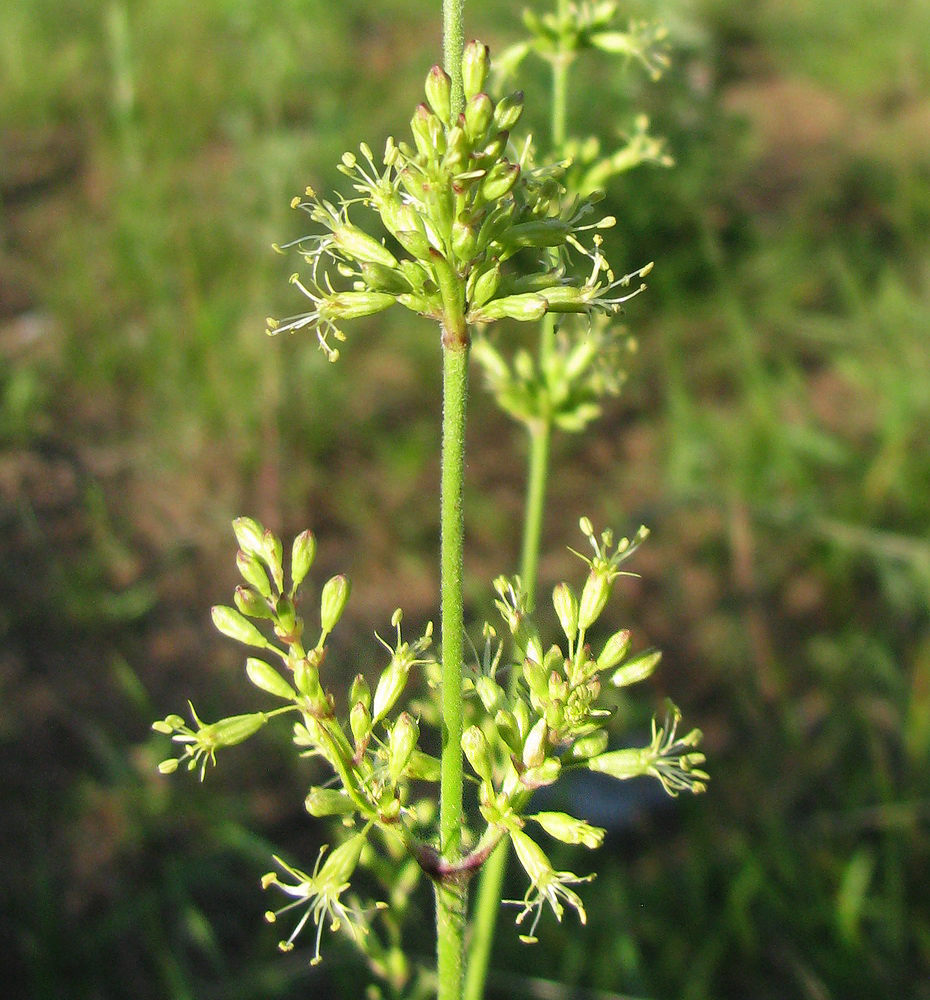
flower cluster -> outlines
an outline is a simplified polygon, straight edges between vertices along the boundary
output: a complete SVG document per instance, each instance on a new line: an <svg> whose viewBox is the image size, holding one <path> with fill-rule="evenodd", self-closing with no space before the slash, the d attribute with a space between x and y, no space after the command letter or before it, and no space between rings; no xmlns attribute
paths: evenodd
<svg viewBox="0 0 930 1000"><path fill-rule="evenodd" d="M531 141L515 146L510 135L523 113L523 93L516 92L495 102L484 90L491 64L487 47L472 41L465 49L462 66L466 105L461 115L451 112L451 79L438 65L432 68L425 83L426 103L419 104L410 123L413 143L388 139L379 165L368 145L360 145L360 155L345 153L339 168L351 181L356 195L335 202L319 199L311 189L292 204L306 212L322 231L299 238L277 249L296 248L309 266L309 275L291 279L312 305L308 311L283 321L269 320L270 334L311 327L331 361L339 356L329 339L343 340L342 321L377 314L395 303L442 323L447 342L465 342L468 324L485 324L505 318L532 322L547 313L614 313L635 290L626 292L632 278L644 275L646 268L616 280L601 250L600 230L615 225L613 216L594 217L597 196L565 198L560 180L570 161L535 166ZM350 209L359 203L376 211L386 232L377 238L351 222ZM588 259L586 275L568 273L573 256L579 254ZM522 266L507 266L517 256Z"/></svg>

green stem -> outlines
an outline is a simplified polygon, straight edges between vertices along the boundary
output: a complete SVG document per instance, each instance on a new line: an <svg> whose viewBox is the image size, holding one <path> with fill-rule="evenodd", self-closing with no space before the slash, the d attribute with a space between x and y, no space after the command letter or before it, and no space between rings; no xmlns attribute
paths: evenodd
<svg viewBox="0 0 930 1000"><path fill-rule="evenodd" d="M464 109L464 98L461 61L464 48L464 0L443 0L443 37L444 69L451 79L451 102L453 121Z"/></svg>
<svg viewBox="0 0 930 1000"><path fill-rule="evenodd" d="M483 1000L509 852L509 840L503 840L489 857L482 870L477 892L465 983L464 1000ZM521 554L520 573L530 609L534 606L538 580L538 566L547 486L552 429L551 415L546 413L543 418L529 427L530 447L528 459L527 488ZM551 60L552 76L551 136L553 149L557 150L564 144L566 132L568 80L568 69L575 55L568 51L559 53ZM544 317L541 324L539 346L539 369L543 371L555 344L555 321L551 314ZM558 15L561 21L568 16L568 0L559 0ZM518 676L514 671L512 682Z"/></svg>

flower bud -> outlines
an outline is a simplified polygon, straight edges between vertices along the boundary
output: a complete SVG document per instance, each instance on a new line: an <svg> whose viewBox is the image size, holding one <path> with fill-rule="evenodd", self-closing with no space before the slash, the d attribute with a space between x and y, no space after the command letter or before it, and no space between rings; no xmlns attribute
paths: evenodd
<svg viewBox="0 0 930 1000"><path fill-rule="evenodd" d="M571 234L572 228L570 224L558 218L551 218L543 220L536 220L519 224L506 229L499 238L500 243L511 252L524 248L536 248L560 246L564 244L567 236Z"/></svg>
<svg viewBox="0 0 930 1000"><path fill-rule="evenodd" d="M497 711L494 717L494 724L500 737L512 753L519 753L523 742L516 719L513 713L502 708Z"/></svg>
<svg viewBox="0 0 930 1000"><path fill-rule="evenodd" d="M317 665L305 657L297 661L294 667L294 680L300 694L307 698L312 706L319 707L326 704L326 696L319 679L319 670Z"/></svg>
<svg viewBox="0 0 930 1000"><path fill-rule="evenodd" d="M444 124L449 125L451 117L451 79L441 66L434 65L427 77L425 87L426 97L432 109Z"/></svg>
<svg viewBox="0 0 930 1000"><path fill-rule="evenodd" d="M619 664L625 657L629 650L631 642L630 630L624 629L613 634L607 641L597 659L598 670L607 670Z"/></svg>
<svg viewBox="0 0 930 1000"><path fill-rule="evenodd" d="M488 201L493 201L502 198L512 190L520 175L520 165L504 161L499 161L490 171L481 184L481 195Z"/></svg>
<svg viewBox="0 0 930 1000"><path fill-rule="evenodd" d="M351 588L349 579L343 575L338 575L333 577L324 585L321 596L321 626L324 634L329 634L335 627L342 615L349 597Z"/></svg>
<svg viewBox="0 0 930 1000"><path fill-rule="evenodd" d="M246 517L238 517L231 523L240 549L247 555L257 556L263 553L263 545L264 527L254 519Z"/></svg>
<svg viewBox="0 0 930 1000"><path fill-rule="evenodd" d="M529 708L526 702L521 698L517 698L513 706L513 715L516 722L519 735L520 735L521 745L529 733L530 725L530 717Z"/></svg>
<svg viewBox="0 0 930 1000"><path fill-rule="evenodd" d="M409 660L405 660L395 656L381 675L376 686L372 707L372 719L375 724L386 716L396 702L405 687L409 671Z"/></svg>
<svg viewBox="0 0 930 1000"><path fill-rule="evenodd" d="M527 768L539 767L545 759L548 746L548 729L545 719L538 719L525 740L522 756L523 765Z"/></svg>
<svg viewBox="0 0 930 1000"><path fill-rule="evenodd" d="M316 539L312 531L306 530L295 537L292 547L290 572L292 583L292 595L304 580L315 559L316 549Z"/></svg>
<svg viewBox="0 0 930 1000"><path fill-rule="evenodd" d="M329 319L355 319L377 314L394 304L395 296L385 292L369 291L343 291L330 294L323 299L319 307L320 316Z"/></svg>
<svg viewBox="0 0 930 1000"><path fill-rule="evenodd" d="M468 318L470 322L486 322L505 318L509 318L521 321L537 321L547 312L547 303L545 299L537 295L528 293L509 296L492 300L483 306L472 311Z"/></svg>
<svg viewBox="0 0 930 1000"><path fill-rule="evenodd" d="M283 590L283 569L282 565L283 553L283 547L279 538L268 529L264 529L262 540L262 551L258 554L263 560L270 571L279 591Z"/></svg>
<svg viewBox="0 0 930 1000"><path fill-rule="evenodd" d="M558 757L548 757L537 767L527 769L520 777L521 784L526 788L533 789L553 784L559 778L561 771L561 763Z"/></svg>
<svg viewBox="0 0 930 1000"><path fill-rule="evenodd" d="M356 810L356 806L345 792L335 789L316 787L312 787L305 800L305 808L311 816L318 817L337 815L346 815L352 813Z"/></svg>
<svg viewBox="0 0 930 1000"><path fill-rule="evenodd" d="M421 103L417 108L410 122L411 131L419 153L425 160L431 160L437 155L436 134L436 129L431 123L432 119L439 125L439 119L427 105Z"/></svg>
<svg viewBox="0 0 930 1000"><path fill-rule="evenodd" d="M469 155L471 151L469 141L464 128L459 124L450 129L447 138L447 148L443 160L443 164L446 169L454 171L462 169L469 163Z"/></svg>
<svg viewBox="0 0 930 1000"><path fill-rule="evenodd" d="M512 93L498 102L494 110L494 123L497 129L511 131L519 121L522 115L524 106L524 95L522 91Z"/></svg>
<svg viewBox="0 0 930 1000"><path fill-rule="evenodd" d="M595 827L582 820L573 817L563 812L543 812L527 817L537 823L551 836L564 843L584 846L590 849L595 849L601 846L606 831L601 828Z"/></svg>
<svg viewBox="0 0 930 1000"><path fill-rule="evenodd" d="M535 660L530 657L525 657L523 664L523 674L529 687L531 694L536 702L544 702L548 696L547 674L544 668Z"/></svg>
<svg viewBox="0 0 930 1000"><path fill-rule="evenodd" d="M465 47L462 59L462 71L464 95L467 102L482 91L486 82L490 66L490 53L488 47L477 40L472 40Z"/></svg>
<svg viewBox="0 0 930 1000"><path fill-rule="evenodd" d="M395 256L379 241L354 225L347 224L339 226L333 230L333 243L348 256L359 262L375 263L390 268L397 267L398 262Z"/></svg>
<svg viewBox="0 0 930 1000"><path fill-rule="evenodd" d="M592 570L587 577L582 591L579 610L579 628L586 630L597 620L604 608L612 590L611 582L607 573Z"/></svg>
<svg viewBox="0 0 930 1000"><path fill-rule="evenodd" d="M336 890L348 883L357 866L363 848L366 842L366 833L358 833L332 851L324 863L317 877L317 882L321 896L325 891L335 897Z"/></svg>
<svg viewBox="0 0 930 1000"><path fill-rule="evenodd" d="M579 607L577 598L569 586L565 582L557 584L553 592L553 604L563 630L569 642L573 642L577 634L578 628L578 619Z"/></svg>
<svg viewBox="0 0 930 1000"><path fill-rule="evenodd" d="M268 648L270 644L260 631L239 612L229 606L214 606L211 612L213 622L218 631L222 634L244 644L261 648Z"/></svg>
<svg viewBox="0 0 930 1000"><path fill-rule="evenodd" d="M266 692L288 700L296 700L296 693L287 681L272 667L264 661L256 658L248 658L246 662L246 672L251 682L260 689Z"/></svg>
<svg viewBox="0 0 930 1000"><path fill-rule="evenodd" d="M453 253L458 260L465 262L470 260L476 255L477 241L477 235L475 229L472 225L457 220L452 224L451 241Z"/></svg>
<svg viewBox="0 0 930 1000"><path fill-rule="evenodd" d="M629 748L609 752L590 758L587 762L587 768L593 772L606 774L619 780L623 780L647 774L651 763L651 754L649 748L637 749Z"/></svg>
<svg viewBox="0 0 930 1000"><path fill-rule="evenodd" d="M660 662L662 655L661 650L646 650L627 662L617 669L611 677L610 682L615 687L623 687L637 683L650 677Z"/></svg>
<svg viewBox="0 0 930 1000"><path fill-rule="evenodd" d="M405 776L413 780L417 780L433 782L438 781L440 777L441 767L440 760L415 748L406 767Z"/></svg>
<svg viewBox="0 0 930 1000"><path fill-rule="evenodd" d="M261 712L252 713L229 717L202 728L199 733L202 742L209 745L215 749L236 745L248 739L264 726L268 719L267 713Z"/></svg>
<svg viewBox="0 0 930 1000"><path fill-rule="evenodd" d="M244 580L260 594L266 598L271 597L272 592L270 580L260 561L254 556L240 550L237 554L236 559L237 567Z"/></svg>
<svg viewBox="0 0 930 1000"><path fill-rule="evenodd" d="M486 133L493 119L493 113L494 107L490 97L481 91L468 100L465 109L465 125L466 133L473 144L477 143Z"/></svg>
<svg viewBox="0 0 930 1000"><path fill-rule="evenodd" d="M391 783L396 784L403 774L409 762L419 737L419 729L416 721L408 712L404 712L400 715L392 729L388 745L388 767Z"/></svg>
<svg viewBox="0 0 930 1000"><path fill-rule="evenodd" d="M353 735L354 742L357 750L367 745L372 729L372 723L371 714L368 708L362 701L358 701L352 707L349 718L351 731Z"/></svg>
<svg viewBox="0 0 930 1000"><path fill-rule="evenodd" d="M353 680L349 692L349 704L354 705L360 702L368 709L371 705L371 695L370 688L365 678L362 674L357 674Z"/></svg>
<svg viewBox="0 0 930 1000"><path fill-rule="evenodd" d="M577 760L582 760L602 754L606 750L608 743L608 733L604 730L597 731L579 739L572 745L571 756Z"/></svg>
<svg viewBox="0 0 930 1000"><path fill-rule="evenodd" d="M410 287L403 275L399 270L374 263L362 262L361 267L362 279L369 290L388 293L396 296L408 292Z"/></svg>
<svg viewBox="0 0 930 1000"><path fill-rule="evenodd" d="M475 689L486 711L492 715L507 702L504 690L490 677L486 675L480 675L475 682Z"/></svg>
<svg viewBox="0 0 930 1000"><path fill-rule="evenodd" d="M269 619L273 617L273 613L266 600L253 588L239 585L234 592L234 602L239 611L244 615L252 618Z"/></svg>
<svg viewBox="0 0 930 1000"><path fill-rule="evenodd" d="M483 306L496 292L500 284L501 278L500 265L495 262L493 266L482 271L474 270L470 276L466 291L468 300L473 307ZM475 276L473 280L471 275Z"/></svg>
<svg viewBox="0 0 930 1000"><path fill-rule="evenodd" d="M462 748L472 768L481 780L489 786L493 786L493 774L489 749L485 735L479 727L473 725L463 732L461 740Z"/></svg>
<svg viewBox="0 0 930 1000"><path fill-rule="evenodd" d="M474 150L472 156L475 161L487 160L493 163L499 161L506 149L509 138L509 132L498 132L492 136L484 146Z"/></svg>
<svg viewBox="0 0 930 1000"><path fill-rule="evenodd" d="M299 640L303 631L303 621L297 616L293 601L288 595L282 594L275 603L274 615L276 619L275 628L276 636L289 644Z"/></svg>

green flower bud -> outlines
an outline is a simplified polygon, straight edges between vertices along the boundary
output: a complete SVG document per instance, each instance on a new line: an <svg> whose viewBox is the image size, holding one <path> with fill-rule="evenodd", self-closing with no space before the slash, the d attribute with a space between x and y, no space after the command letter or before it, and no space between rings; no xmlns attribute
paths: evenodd
<svg viewBox="0 0 930 1000"><path fill-rule="evenodd" d="M260 594L266 598L270 598L272 594L271 584L267 574L259 560L254 556L240 550L237 554L236 559L237 567L244 580Z"/></svg>
<svg viewBox="0 0 930 1000"><path fill-rule="evenodd" d="M474 39L465 46L462 59L462 71L464 94L466 101L470 100L476 95L482 91L485 85L490 67L490 53L488 47Z"/></svg>
<svg viewBox="0 0 930 1000"><path fill-rule="evenodd" d="M409 292L410 286L400 271L379 264L364 262L361 266L362 278L365 284L370 290L388 293L395 296Z"/></svg>
<svg viewBox="0 0 930 1000"><path fill-rule="evenodd" d="M449 125L451 118L451 80L447 73L439 65L434 65L427 77L425 87L426 97L432 109L444 124Z"/></svg>
<svg viewBox="0 0 930 1000"><path fill-rule="evenodd" d="M472 307L480 307L490 300L500 286L501 276L500 266L496 261L492 267L480 270L476 269L471 272L466 287L466 297Z"/></svg>
<svg viewBox="0 0 930 1000"><path fill-rule="evenodd" d="M506 703L506 695L503 689L490 677L486 675L480 675L475 682L475 689L486 711L492 715Z"/></svg>
<svg viewBox="0 0 930 1000"><path fill-rule="evenodd" d="M398 262L395 256L380 242L362 230L352 225L342 225L333 230L333 243L349 257L359 262L366 262L378 264L390 268L397 267Z"/></svg>
<svg viewBox="0 0 930 1000"><path fill-rule="evenodd" d="M459 261L467 262L475 256L477 245L477 233L472 225L457 220L452 224L451 241L452 249L455 256Z"/></svg>
<svg viewBox="0 0 930 1000"><path fill-rule="evenodd" d="M521 171L519 164L513 164L506 161L499 161L490 171L481 184L481 196L488 201L493 201L502 198L512 190L518 179Z"/></svg>
<svg viewBox="0 0 930 1000"><path fill-rule="evenodd" d="M202 743L208 745L214 749L236 745L243 742L249 738L265 725L268 720L266 713L258 712L225 718L215 723L203 727L198 734Z"/></svg>
<svg viewBox="0 0 930 1000"><path fill-rule="evenodd" d="M548 729L545 719L537 719L526 739L523 750L522 759L524 766L529 769L539 767L545 760L548 748Z"/></svg>
<svg viewBox="0 0 930 1000"><path fill-rule="evenodd" d="M488 322L504 318L509 318L521 321L537 321L547 312L547 303L545 299L537 295L529 293L495 299L480 307L472 310L468 318L470 322Z"/></svg>
<svg viewBox="0 0 930 1000"><path fill-rule="evenodd" d="M348 701L350 706L360 702L368 709L371 705L371 695L370 688L366 680L362 674L357 674L353 680L349 692L349 697Z"/></svg>
<svg viewBox="0 0 930 1000"><path fill-rule="evenodd" d="M440 779L441 765L439 759L415 748L406 767L405 776L413 780L436 782Z"/></svg>
<svg viewBox="0 0 930 1000"><path fill-rule="evenodd" d="M409 660L393 657L387 668L383 671L376 686L372 707L372 720L376 723L385 717L396 702L405 687L410 667Z"/></svg>
<svg viewBox="0 0 930 1000"><path fill-rule="evenodd" d="M612 589L612 585L607 573L592 570L587 577L582 591L579 610L579 628L586 630L598 619L608 600Z"/></svg>
<svg viewBox="0 0 930 1000"><path fill-rule="evenodd" d="M545 669L534 659L527 657L523 663L523 674L529 687L531 694L537 702L544 702L548 697L548 678Z"/></svg>
<svg viewBox="0 0 930 1000"><path fill-rule="evenodd" d="M292 583L291 595L295 592L305 578L314 561L317 547L316 539L312 531L306 530L295 537L292 547L290 572Z"/></svg>
<svg viewBox="0 0 930 1000"><path fill-rule="evenodd" d="M564 843L584 846L590 849L595 849L600 847L606 832L604 829L593 826L582 820L573 817L563 812L543 812L527 817L537 823L551 836Z"/></svg>
<svg viewBox="0 0 930 1000"><path fill-rule="evenodd" d="M297 661L294 667L294 679L298 690L309 702L315 709L327 705L326 696L319 679L319 670L317 665L305 657Z"/></svg>
<svg viewBox="0 0 930 1000"><path fill-rule="evenodd" d="M343 886L349 882L356 868L366 841L366 833L358 833L332 851L320 870L316 881L321 897L324 892L332 896L336 896Z"/></svg>
<svg viewBox="0 0 930 1000"><path fill-rule="evenodd" d="M357 752L366 747L370 738L372 727L371 715L367 706L362 702L356 702L351 709L349 718L351 731Z"/></svg>
<svg viewBox="0 0 930 1000"><path fill-rule="evenodd" d="M279 538L268 529L264 530L262 538L262 551L260 555L270 571L279 591L283 589L283 547Z"/></svg>
<svg viewBox="0 0 930 1000"><path fill-rule="evenodd" d="M513 706L513 715L517 725L518 732L520 736L521 746L528 734L530 729L530 714L528 704L521 698L517 698Z"/></svg>
<svg viewBox="0 0 930 1000"><path fill-rule="evenodd" d="M398 718L391 732L388 744L388 768L391 784L397 784L407 767L419 737L419 729L416 721L408 712L403 712Z"/></svg>
<svg viewBox="0 0 930 1000"><path fill-rule="evenodd" d="M264 553L263 540L265 528L254 519L246 517L237 517L232 523L233 528L239 547L246 555L259 556Z"/></svg>
<svg viewBox="0 0 930 1000"><path fill-rule="evenodd" d="M620 663L628 653L631 643L631 632L625 629L614 633L607 641L597 659L597 667L600 671L609 669Z"/></svg>
<svg viewBox="0 0 930 1000"><path fill-rule="evenodd" d="M271 644L254 625L233 608L226 606L214 606L211 611L212 619L215 626L220 633L246 645L255 646L261 648L268 648Z"/></svg>
<svg viewBox="0 0 930 1000"><path fill-rule="evenodd" d="M416 230L399 230L393 234L403 248L419 260L429 262L431 258L432 245L424 234Z"/></svg>
<svg viewBox="0 0 930 1000"><path fill-rule="evenodd" d="M578 621L579 609L578 600L567 583L558 583L553 592L553 604L565 635L570 642L574 642L578 629Z"/></svg>
<svg viewBox="0 0 930 1000"><path fill-rule="evenodd" d="M324 635L329 634L335 627L342 615L347 603L351 588L349 579L340 574L327 581L323 588L321 596L321 624Z"/></svg>
<svg viewBox="0 0 930 1000"><path fill-rule="evenodd" d="M263 691L288 700L293 700L297 697L295 692L288 682L272 667L264 661L256 658L248 658L246 664L247 675L252 683Z"/></svg>
<svg viewBox="0 0 930 1000"><path fill-rule="evenodd" d="M606 753L590 758L587 762L587 768L593 772L606 774L619 780L623 780L648 774L652 759L650 748L637 749L627 748Z"/></svg>
<svg viewBox="0 0 930 1000"><path fill-rule="evenodd" d="M366 317L383 311L395 303L395 296L385 292L369 291L343 291L330 294L323 299L319 307L320 316L326 319L354 319Z"/></svg>
<svg viewBox="0 0 930 1000"><path fill-rule="evenodd" d="M494 723L499 735L511 752L516 754L520 753L523 741L516 718L513 713L502 708L497 711L494 717Z"/></svg>
<svg viewBox="0 0 930 1000"><path fill-rule="evenodd" d="M299 641L303 631L303 621L297 616L293 601L288 595L282 594L275 603L274 613L276 618L275 631L276 636L289 644Z"/></svg>
<svg viewBox="0 0 930 1000"><path fill-rule="evenodd" d="M250 587L238 586L234 593L234 602L239 611L244 615L252 618L269 619L273 618L273 613L266 600L255 590Z"/></svg>
<svg viewBox="0 0 930 1000"><path fill-rule="evenodd" d="M456 125L451 128L447 136L447 147L442 164L447 170L458 171L466 167L466 164L470 166L469 159L471 149L467 134L462 126Z"/></svg>
<svg viewBox="0 0 930 1000"><path fill-rule="evenodd" d="M661 650L646 650L624 664L611 676L610 683L619 688L634 684L646 679L652 675L661 659L662 655Z"/></svg>
<svg viewBox="0 0 930 1000"><path fill-rule="evenodd" d="M472 143L476 143L484 136L492 122L494 107L490 97L481 91L468 100L465 109L465 131Z"/></svg>
<svg viewBox="0 0 930 1000"><path fill-rule="evenodd" d="M524 92L514 92L498 102L494 110L494 123L497 129L511 131L519 121L522 115L524 106Z"/></svg>
<svg viewBox="0 0 930 1000"><path fill-rule="evenodd" d="M490 752L485 735L479 727L473 725L463 732L461 740L462 749L472 768L481 780L488 785L493 787L493 773Z"/></svg>
<svg viewBox="0 0 930 1000"><path fill-rule="evenodd" d="M437 148L438 133L442 131L439 119L427 105L421 103L417 108L411 120L410 126L417 149L421 156L428 161L434 159L438 152L443 152Z"/></svg>
<svg viewBox="0 0 930 1000"><path fill-rule="evenodd" d="M509 138L509 132L497 132L483 147L473 150L473 159L477 162L484 160L492 162L498 162L506 149Z"/></svg>
<svg viewBox="0 0 930 1000"><path fill-rule="evenodd" d="M528 789L543 787L553 784L559 778L561 771L561 763L558 757L548 757L537 767L527 769L521 776L521 784Z"/></svg>
<svg viewBox="0 0 930 1000"><path fill-rule="evenodd" d="M575 760L582 760L602 754L606 750L608 743L608 733L604 730L598 730L577 740L572 746L571 755Z"/></svg>
<svg viewBox="0 0 930 1000"><path fill-rule="evenodd" d="M345 792L340 790L318 787L312 787L305 800L305 808L311 816L318 817L337 815L347 815L355 812L356 806Z"/></svg>
<svg viewBox="0 0 930 1000"><path fill-rule="evenodd" d="M565 238L572 233L572 225L558 218L552 218L521 223L508 228L499 236L499 242L511 254L519 249L562 246L565 242Z"/></svg>

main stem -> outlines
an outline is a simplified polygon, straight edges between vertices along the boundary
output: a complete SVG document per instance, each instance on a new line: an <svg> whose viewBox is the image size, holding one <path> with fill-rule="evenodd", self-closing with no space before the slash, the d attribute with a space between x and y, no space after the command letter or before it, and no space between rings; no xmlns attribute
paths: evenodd
<svg viewBox="0 0 930 1000"><path fill-rule="evenodd" d="M551 414L547 412L529 426L530 445L528 458L527 487L520 566L520 572L529 607L534 607L538 580L538 566L547 486L552 428ZM465 983L464 1000L483 1000L509 852L509 841L505 839L493 852L483 867L478 887ZM551 139L554 151L560 149L566 138L568 68L574 56L570 53L556 53L552 61ZM539 370L543 371L555 344L555 321L549 313L542 319L539 346ZM559 0L558 17L564 20L568 14L568 0Z"/></svg>
<svg viewBox="0 0 930 1000"><path fill-rule="evenodd" d="M462 752L464 620L463 571L464 535L464 466L469 340L462 309L464 295L445 289L446 313L442 333L443 367L443 402L441 467L441 647L442 745L440 787L440 852L444 862L454 862L460 857L463 813L463 756ZM466 889L464 877L436 880L437 970L437 1000L462 1000L464 938L466 922ZM452 81L452 111L455 118L464 108L461 64L464 47L464 0L443 0L443 34L444 66Z"/></svg>

